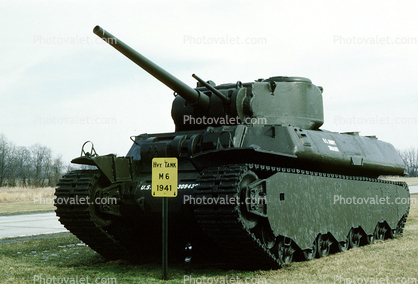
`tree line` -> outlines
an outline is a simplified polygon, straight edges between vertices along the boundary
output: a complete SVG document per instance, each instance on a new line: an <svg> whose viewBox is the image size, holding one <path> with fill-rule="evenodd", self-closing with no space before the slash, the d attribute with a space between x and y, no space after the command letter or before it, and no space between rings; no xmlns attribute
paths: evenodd
<svg viewBox="0 0 418 284"><path fill-rule="evenodd" d="M0 186L6 186L13 187L17 186L26 187L55 187L62 175L68 168L70 166L65 166L60 155L53 158L51 149L45 146L39 144L35 144L29 147L17 146L13 143L7 140L3 134L0 134Z"/></svg>
<svg viewBox="0 0 418 284"><path fill-rule="evenodd" d="M16 186L27 187L55 187L57 183L63 174L72 169L70 165L65 165L61 156L52 157L52 150L45 146L39 144L35 144L29 147L17 146L13 143L7 140L3 134L0 134L0 186L7 186L12 187ZM397 150L404 162L407 175L411 177L418 177L418 150L413 148L406 150Z"/></svg>
<svg viewBox="0 0 418 284"><path fill-rule="evenodd" d="M418 177L418 150L413 148L411 148L407 150L400 150L398 151L405 164L405 168L406 172L409 177Z"/></svg>

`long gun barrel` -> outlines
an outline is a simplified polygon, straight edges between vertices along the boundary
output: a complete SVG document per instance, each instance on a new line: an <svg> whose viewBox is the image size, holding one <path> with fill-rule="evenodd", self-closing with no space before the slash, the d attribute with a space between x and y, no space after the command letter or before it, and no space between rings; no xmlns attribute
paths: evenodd
<svg viewBox="0 0 418 284"><path fill-rule="evenodd" d="M192 88L165 70L149 60L145 57L109 33L99 26L96 26L93 30L93 32L105 41L153 76L175 92L182 97L192 105L200 109L207 109L209 105L209 97L206 95Z"/></svg>

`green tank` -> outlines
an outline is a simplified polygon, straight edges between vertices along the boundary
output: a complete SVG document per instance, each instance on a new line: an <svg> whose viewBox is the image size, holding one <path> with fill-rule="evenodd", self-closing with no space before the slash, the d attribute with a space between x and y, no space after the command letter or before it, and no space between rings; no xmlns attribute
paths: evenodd
<svg viewBox="0 0 418 284"><path fill-rule="evenodd" d="M206 258L210 252L216 252L217 260L237 268L250 269L278 268L291 261L307 260L371 243L376 239L386 239L402 233L409 210L409 190L406 184L378 179L382 175L404 175L404 163L393 146L372 136L360 136L357 132L339 133L322 130L323 118L322 87L316 86L307 78L277 76L246 83L239 82L217 85L211 81L204 81L195 75L197 88L190 87L96 25L93 32L175 92L171 113L176 129L171 133L142 134L131 138L133 143L126 156L97 155L93 146L89 152L83 148L81 156L73 159L71 163L94 166L93 169L71 171L62 177L56 190L56 212L64 226L86 244L107 259L123 259L147 261L161 256L161 198L154 198L151 193L152 159L156 157L176 157L178 161L178 195L169 199L169 256L183 260L185 251L193 250L193 258Z"/></svg>

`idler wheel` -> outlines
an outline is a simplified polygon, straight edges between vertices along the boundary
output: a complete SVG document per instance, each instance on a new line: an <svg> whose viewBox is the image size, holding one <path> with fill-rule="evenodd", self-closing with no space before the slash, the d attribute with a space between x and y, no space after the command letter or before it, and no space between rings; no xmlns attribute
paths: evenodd
<svg viewBox="0 0 418 284"><path fill-rule="evenodd" d="M105 218L104 214L101 212L100 208L100 204L95 204L95 202L96 198L100 197L100 192L102 188L99 184L98 179L97 177L94 182L92 184L89 190L89 210L91 217L95 223L101 227L106 227L112 224L112 220Z"/></svg>
<svg viewBox="0 0 418 284"><path fill-rule="evenodd" d="M248 212L246 202L248 202L250 194L248 187L251 183L258 180L258 176L252 171L248 171L243 174L240 182L239 183L239 209L241 220L245 227L249 229L253 229L258 223L260 219L260 217L252 213Z"/></svg>

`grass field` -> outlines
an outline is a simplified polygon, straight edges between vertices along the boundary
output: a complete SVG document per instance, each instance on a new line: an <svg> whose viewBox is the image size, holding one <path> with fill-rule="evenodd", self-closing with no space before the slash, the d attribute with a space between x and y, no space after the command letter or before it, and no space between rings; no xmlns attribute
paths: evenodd
<svg viewBox="0 0 418 284"><path fill-rule="evenodd" d="M418 283L418 195L413 195L410 213L403 236L384 241L377 241L371 245L357 248L323 258L305 262L293 263L282 269L266 271L242 271L191 267L184 265L171 265L168 272L169 278L168 283L188 283L192 284L215 283L365 283ZM40 239L9 243L0 243L0 283L113 283L165 283L161 280L161 268L160 264L135 265L125 261L113 261L107 262L73 236L65 236L46 239Z"/></svg>
<svg viewBox="0 0 418 284"><path fill-rule="evenodd" d="M46 211L52 211L56 209L53 203L55 188L26 188L14 187L16 188L0 187L0 214L5 214L24 213Z"/></svg>
<svg viewBox="0 0 418 284"><path fill-rule="evenodd" d="M382 179L394 181L401 181L405 182L410 186L414 185L418 185L418 177L386 177L382 178Z"/></svg>

